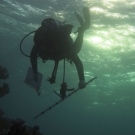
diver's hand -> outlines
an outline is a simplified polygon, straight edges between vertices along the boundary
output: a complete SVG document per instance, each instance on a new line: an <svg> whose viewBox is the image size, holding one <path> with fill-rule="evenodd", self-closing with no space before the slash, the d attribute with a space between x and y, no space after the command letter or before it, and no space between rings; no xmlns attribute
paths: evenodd
<svg viewBox="0 0 135 135"><path fill-rule="evenodd" d="M86 85L85 80L81 80L78 85L79 88L82 89L86 87Z"/></svg>
<svg viewBox="0 0 135 135"><path fill-rule="evenodd" d="M34 74L34 80L37 81L38 81L38 75L36 74Z"/></svg>

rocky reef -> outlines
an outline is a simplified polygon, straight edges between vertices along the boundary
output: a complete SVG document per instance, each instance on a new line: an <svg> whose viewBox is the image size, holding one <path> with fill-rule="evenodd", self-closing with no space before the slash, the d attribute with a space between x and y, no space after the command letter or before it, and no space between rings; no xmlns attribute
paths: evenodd
<svg viewBox="0 0 135 135"><path fill-rule="evenodd" d="M3 84L0 88L0 97L2 97L9 93L9 87L7 83L3 83ZM5 68L1 66L0 67L0 79L4 79L4 80L8 78L9 76L8 70Z"/></svg>
<svg viewBox="0 0 135 135"><path fill-rule="evenodd" d="M0 109L0 135L44 135L42 134L41 134L39 130L40 130L39 126L30 127L30 126L25 125L25 121L20 118L18 118L14 120L3 117L4 111L3 113L2 109Z"/></svg>
<svg viewBox="0 0 135 135"><path fill-rule="evenodd" d="M0 135L44 135L40 133L39 128L40 130L39 126L30 127L30 126L25 125L25 121L20 118L17 118L14 120L4 117L3 118L4 113L1 108L0 111ZM9 93L9 87L7 83L3 83L3 84L0 88L0 97L2 97ZM4 80L8 78L9 76L8 70L5 68L1 66L0 67L0 79L4 79Z"/></svg>

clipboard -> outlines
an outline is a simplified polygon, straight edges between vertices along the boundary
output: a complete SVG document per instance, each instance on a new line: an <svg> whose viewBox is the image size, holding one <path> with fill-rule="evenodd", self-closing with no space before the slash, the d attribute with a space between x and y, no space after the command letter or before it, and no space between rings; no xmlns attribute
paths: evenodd
<svg viewBox="0 0 135 135"><path fill-rule="evenodd" d="M36 90L40 90L40 88L43 76L41 73L37 72L38 77L38 81L35 81L33 77L34 77L33 71L31 67L29 67L27 72L26 77L24 82L29 86Z"/></svg>

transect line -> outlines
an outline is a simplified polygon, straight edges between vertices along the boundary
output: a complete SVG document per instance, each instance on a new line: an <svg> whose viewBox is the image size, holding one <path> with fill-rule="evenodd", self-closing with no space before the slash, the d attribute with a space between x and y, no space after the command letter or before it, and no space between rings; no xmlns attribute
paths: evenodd
<svg viewBox="0 0 135 135"><path fill-rule="evenodd" d="M77 88L77 89L68 94L65 98L64 96L64 99L61 99L46 109L34 117L33 119L36 119L45 113L50 110L57 105L63 101L67 98L71 96L73 94L79 90L81 89L79 88ZM86 83L86 86L88 84L97 78L98 77L95 77L93 78ZM58 96L59 96L58 93L57 93L54 91Z"/></svg>

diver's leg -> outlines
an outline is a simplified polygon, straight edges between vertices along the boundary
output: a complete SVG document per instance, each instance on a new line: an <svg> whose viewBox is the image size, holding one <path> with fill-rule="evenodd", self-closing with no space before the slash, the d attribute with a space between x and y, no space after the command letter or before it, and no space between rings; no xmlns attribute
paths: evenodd
<svg viewBox="0 0 135 135"><path fill-rule="evenodd" d="M78 76L80 81L85 80L84 76L84 72L83 65L80 59L77 54L73 54L75 55L72 55L71 59L75 65L77 70Z"/></svg>
<svg viewBox="0 0 135 135"><path fill-rule="evenodd" d="M75 53L78 54L80 51L82 47L83 41L83 37L84 33L85 32L82 31L78 32L78 35L73 45Z"/></svg>
<svg viewBox="0 0 135 135"><path fill-rule="evenodd" d="M75 12L75 16L76 16L81 26L81 27L78 28L78 35L76 39L74 44L75 52L78 53L80 52L83 42L83 37L84 33L88 28L89 30L90 24L90 15L89 8L88 7L84 7L83 9L84 21L82 18L79 14Z"/></svg>
<svg viewBox="0 0 135 135"><path fill-rule="evenodd" d="M74 63L76 66L76 67L78 74L79 80L78 87L81 89L85 88L86 84L85 81L84 72L83 65L80 59L77 54L71 56L73 57L71 58Z"/></svg>

